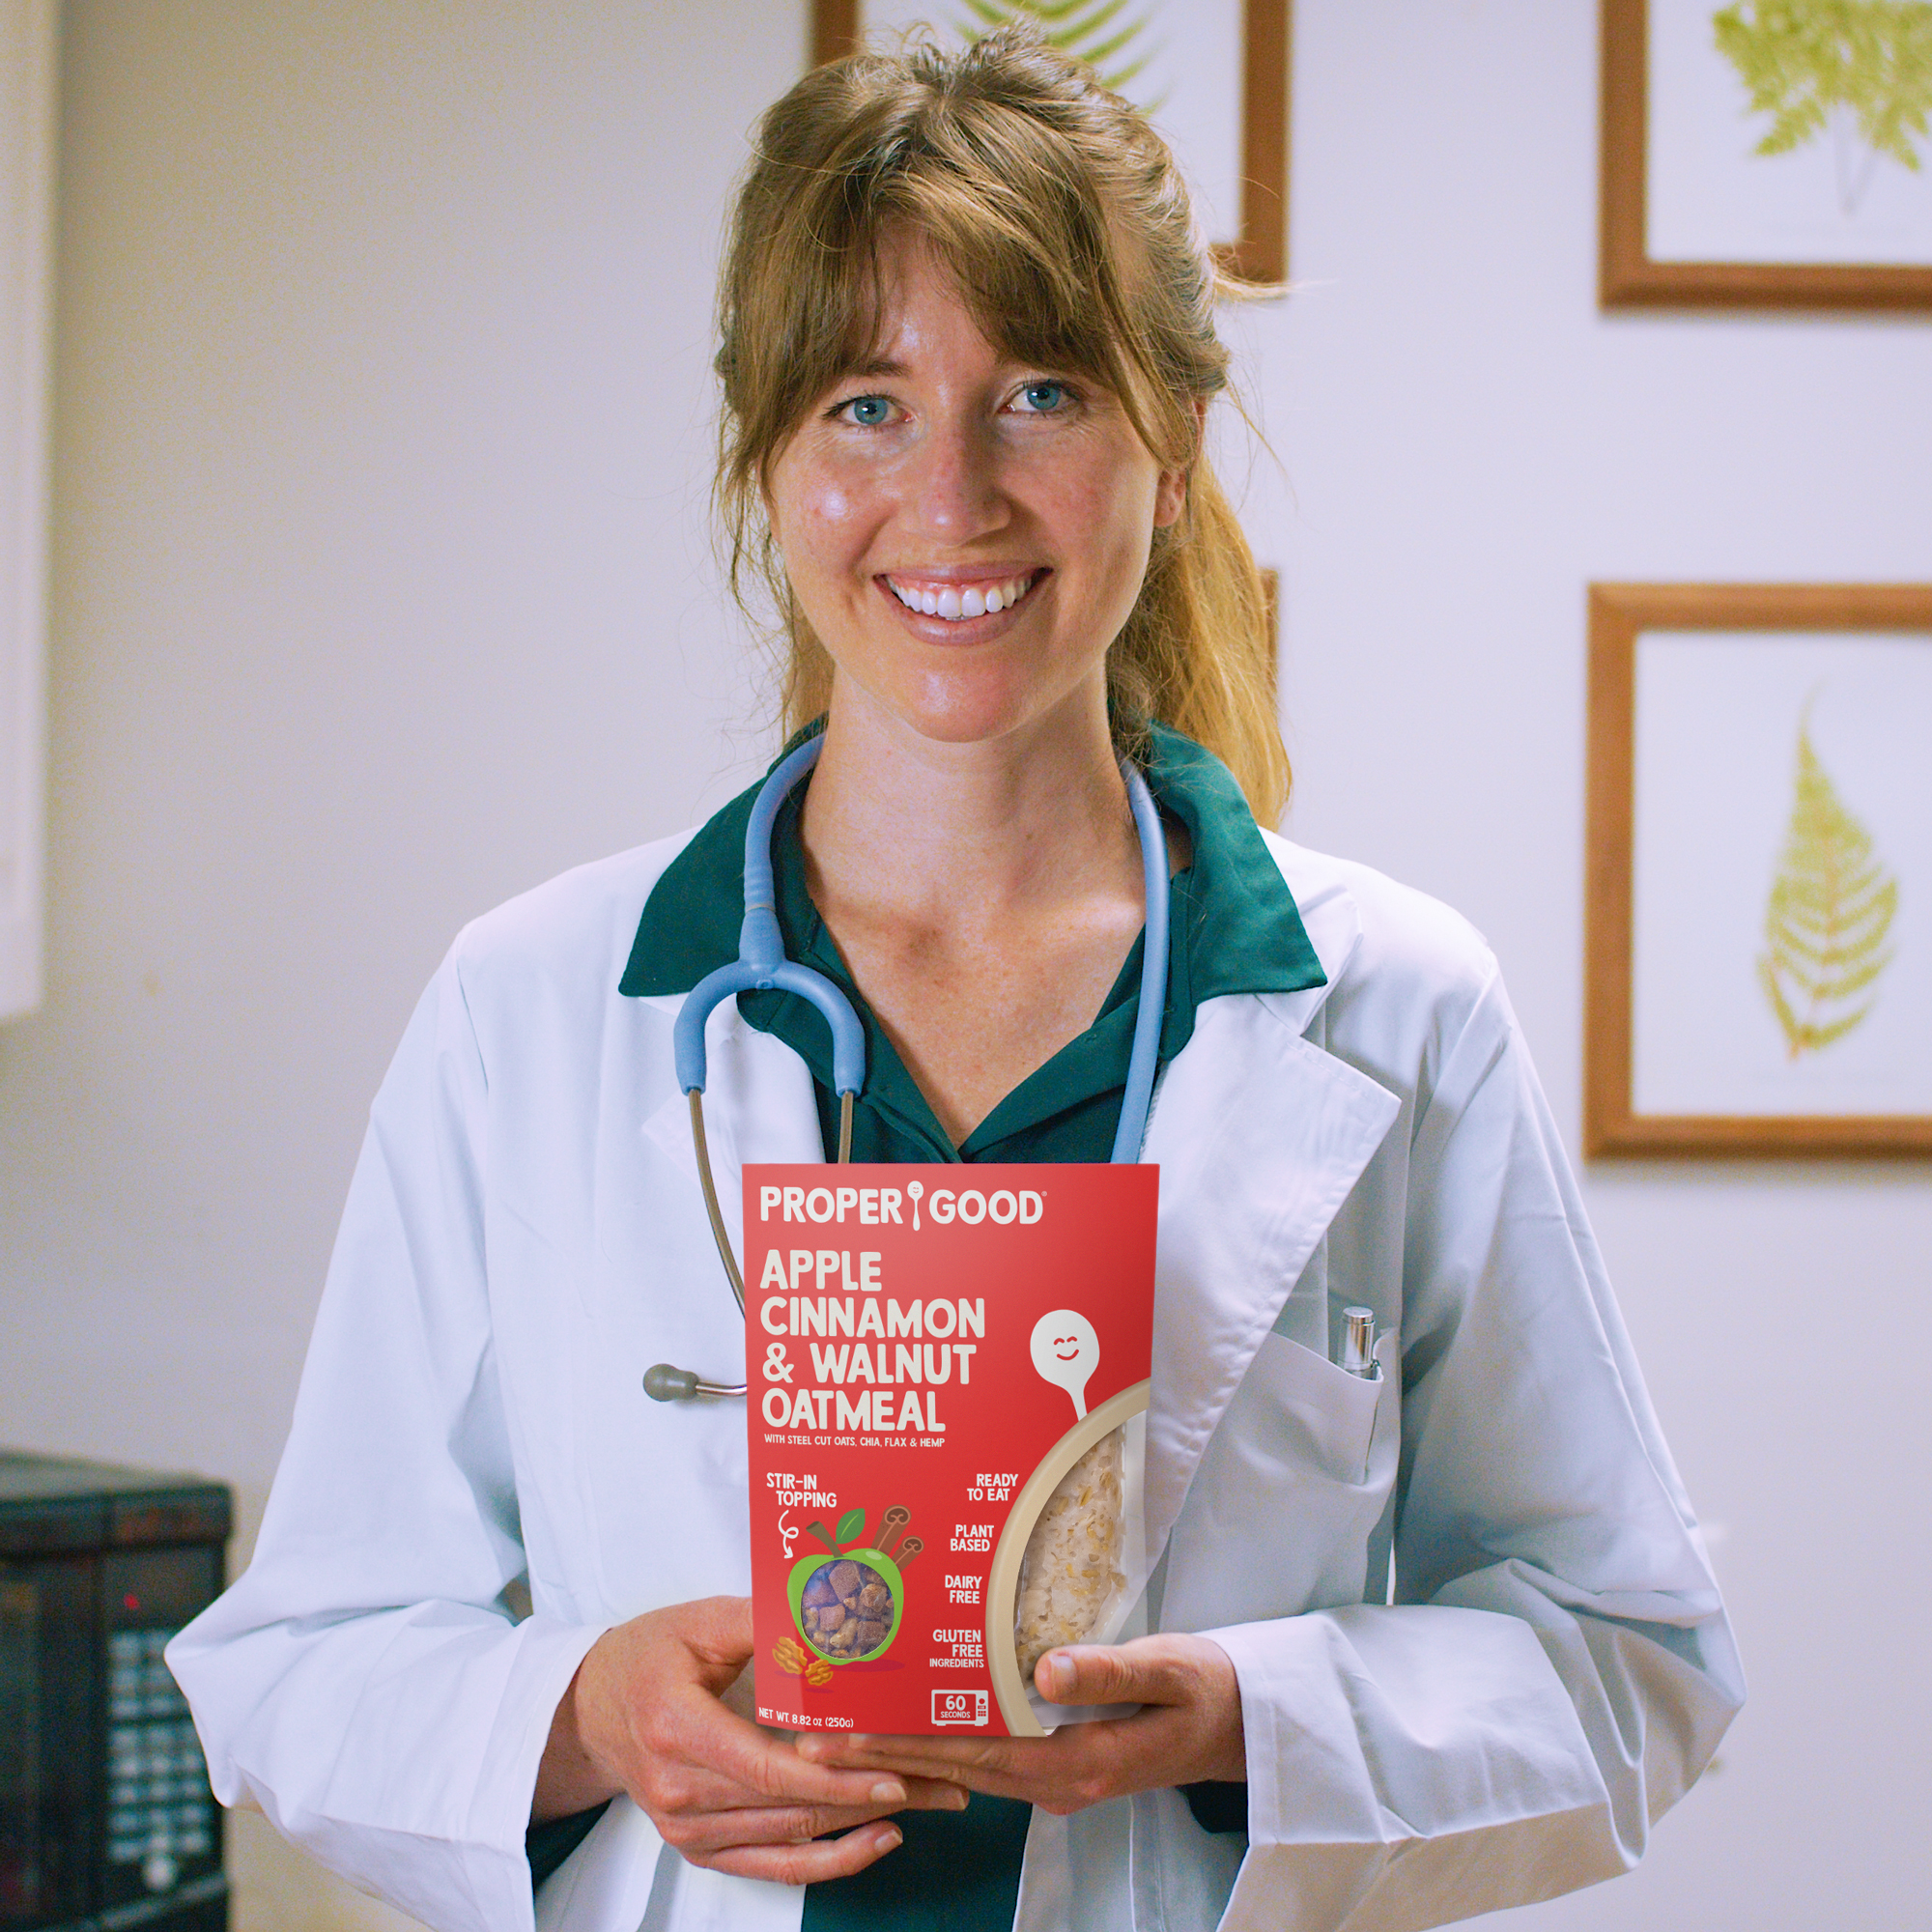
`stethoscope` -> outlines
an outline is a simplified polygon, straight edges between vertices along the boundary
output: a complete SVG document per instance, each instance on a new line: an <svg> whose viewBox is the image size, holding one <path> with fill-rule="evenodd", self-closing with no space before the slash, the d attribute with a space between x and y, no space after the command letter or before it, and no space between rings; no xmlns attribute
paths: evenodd
<svg viewBox="0 0 1932 1932"><path fill-rule="evenodd" d="M867 1055L863 1025L843 993L825 976L786 959L776 906L772 852L775 824L787 796L820 758L822 732L791 752L772 772L757 794L747 828L744 871L745 909L737 960L712 971L686 996L673 1026L673 1059L678 1085L688 1097L694 1152L715 1243L741 1318L747 1313L744 1282L722 1214L709 1159L702 1102L706 1079L705 1023L719 1003L743 991L775 988L796 994L816 1006L832 1032L834 1090L840 1103L837 1163L850 1162L854 1104L865 1084ZM1154 1084L1168 977L1170 894L1167 850L1159 816L1144 778L1129 760L1121 763L1141 847L1146 911L1140 1002L1121 1116L1110 1158L1115 1164L1138 1161ZM662 1362L644 1373L643 1389L656 1402L746 1395L746 1385L723 1385Z"/></svg>

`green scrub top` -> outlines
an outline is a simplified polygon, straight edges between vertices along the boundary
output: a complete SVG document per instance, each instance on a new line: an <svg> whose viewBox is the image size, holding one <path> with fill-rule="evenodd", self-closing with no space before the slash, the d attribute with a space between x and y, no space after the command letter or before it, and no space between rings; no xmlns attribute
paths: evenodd
<svg viewBox="0 0 1932 1932"><path fill-rule="evenodd" d="M1122 1103L1139 1001L1143 941L1138 938L1093 1024L1022 1082L955 1148L854 984L808 893L798 825L802 787L780 813L773 839L777 908L787 954L830 978L851 1000L867 1033L867 1077L855 1110L852 1159L864 1162L1105 1162L1109 1157ZM1231 774L1209 752L1179 733L1155 724L1147 778L1158 805L1187 828L1193 856L1172 882L1169 982L1159 1048L1164 1063L1188 1042L1200 1002L1224 994L1297 991L1325 979L1286 885ZM904 1844L857 1876L807 1889L803 1932L1010 1932L1031 1806L976 1794L964 1813L899 1813ZM735 958L743 911L743 852L755 786L708 820L661 876L644 909L619 991L628 997L683 993L711 970ZM825 1146L837 1144L829 1031L813 1007L796 996L768 990L738 995L741 1017L794 1048L811 1069ZM577 1845L597 1812L532 1828L528 1850L537 1884ZM1188 1787L1188 1802L1206 1830L1245 1831L1245 1786Z"/></svg>

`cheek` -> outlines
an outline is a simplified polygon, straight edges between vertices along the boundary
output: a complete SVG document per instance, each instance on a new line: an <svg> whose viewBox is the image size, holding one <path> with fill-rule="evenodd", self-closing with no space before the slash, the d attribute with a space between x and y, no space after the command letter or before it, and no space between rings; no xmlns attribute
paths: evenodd
<svg viewBox="0 0 1932 1932"><path fill-rule="evenodd" d="M834 571L845 565L864 548L872 521L865 491L835 471L816 469L807 473L781 474L775 482L772 508L773 529L790 571Z"/></svg>
<svg viewBox="0 0 1932 1932"><path fill-rule="evenodd" d="M858 525L857 509L849 494L837 486L827 484L796 497L780 524L781 545L788 557L799 563L810 562L824 567L836 563L842 552L849 547L849 532Z"/></svg>
<svg viewBox="0 0 1932 1932"><path fill-rule="evenodd" d="M1065 530L1085 533L1094 546L1102 568L1110 572L1121 569L1138 570L1147 556L1157 501L1158 473L1150 463L1126 462L1080 469L1067 477L1055 517Z"/></svg>

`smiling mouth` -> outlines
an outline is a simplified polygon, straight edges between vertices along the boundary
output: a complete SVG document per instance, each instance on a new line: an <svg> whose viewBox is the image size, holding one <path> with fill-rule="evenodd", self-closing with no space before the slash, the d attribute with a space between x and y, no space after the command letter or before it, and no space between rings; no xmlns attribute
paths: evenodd
<svg viewBox="0 0 1932 1932"><path fill-rule="evenodd" d="M1074 1358L1079 1353L1078 1343L1057 1345L1054 1352L1063 1360Z"/></svg>
<svg viewBox="0 0 1932 1932"><path fill-rule="evenodd" d="M1048 572L1037 568L1004 580L989 579L964 584L885 575L883 581L895 598L911 611L952 622L961 622L1013 608Z"/></svg>

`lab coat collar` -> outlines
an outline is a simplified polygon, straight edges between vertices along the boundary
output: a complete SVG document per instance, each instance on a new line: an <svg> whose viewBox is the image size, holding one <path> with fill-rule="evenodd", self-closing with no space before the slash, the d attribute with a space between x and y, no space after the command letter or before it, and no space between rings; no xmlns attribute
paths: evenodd
<svg viewBox="0 0 1932 1932"><path fill-rule="evenodd" d="M1323 976L1320 982L1287 992L1264 996L1270 1009L1293 1033L1306 1034L1352 961L1361 938L1360 911L1354 896L1335 874L1335 861L1322 859L1275 834L1264 831L1261 835L1294 901Z"/></svg>

